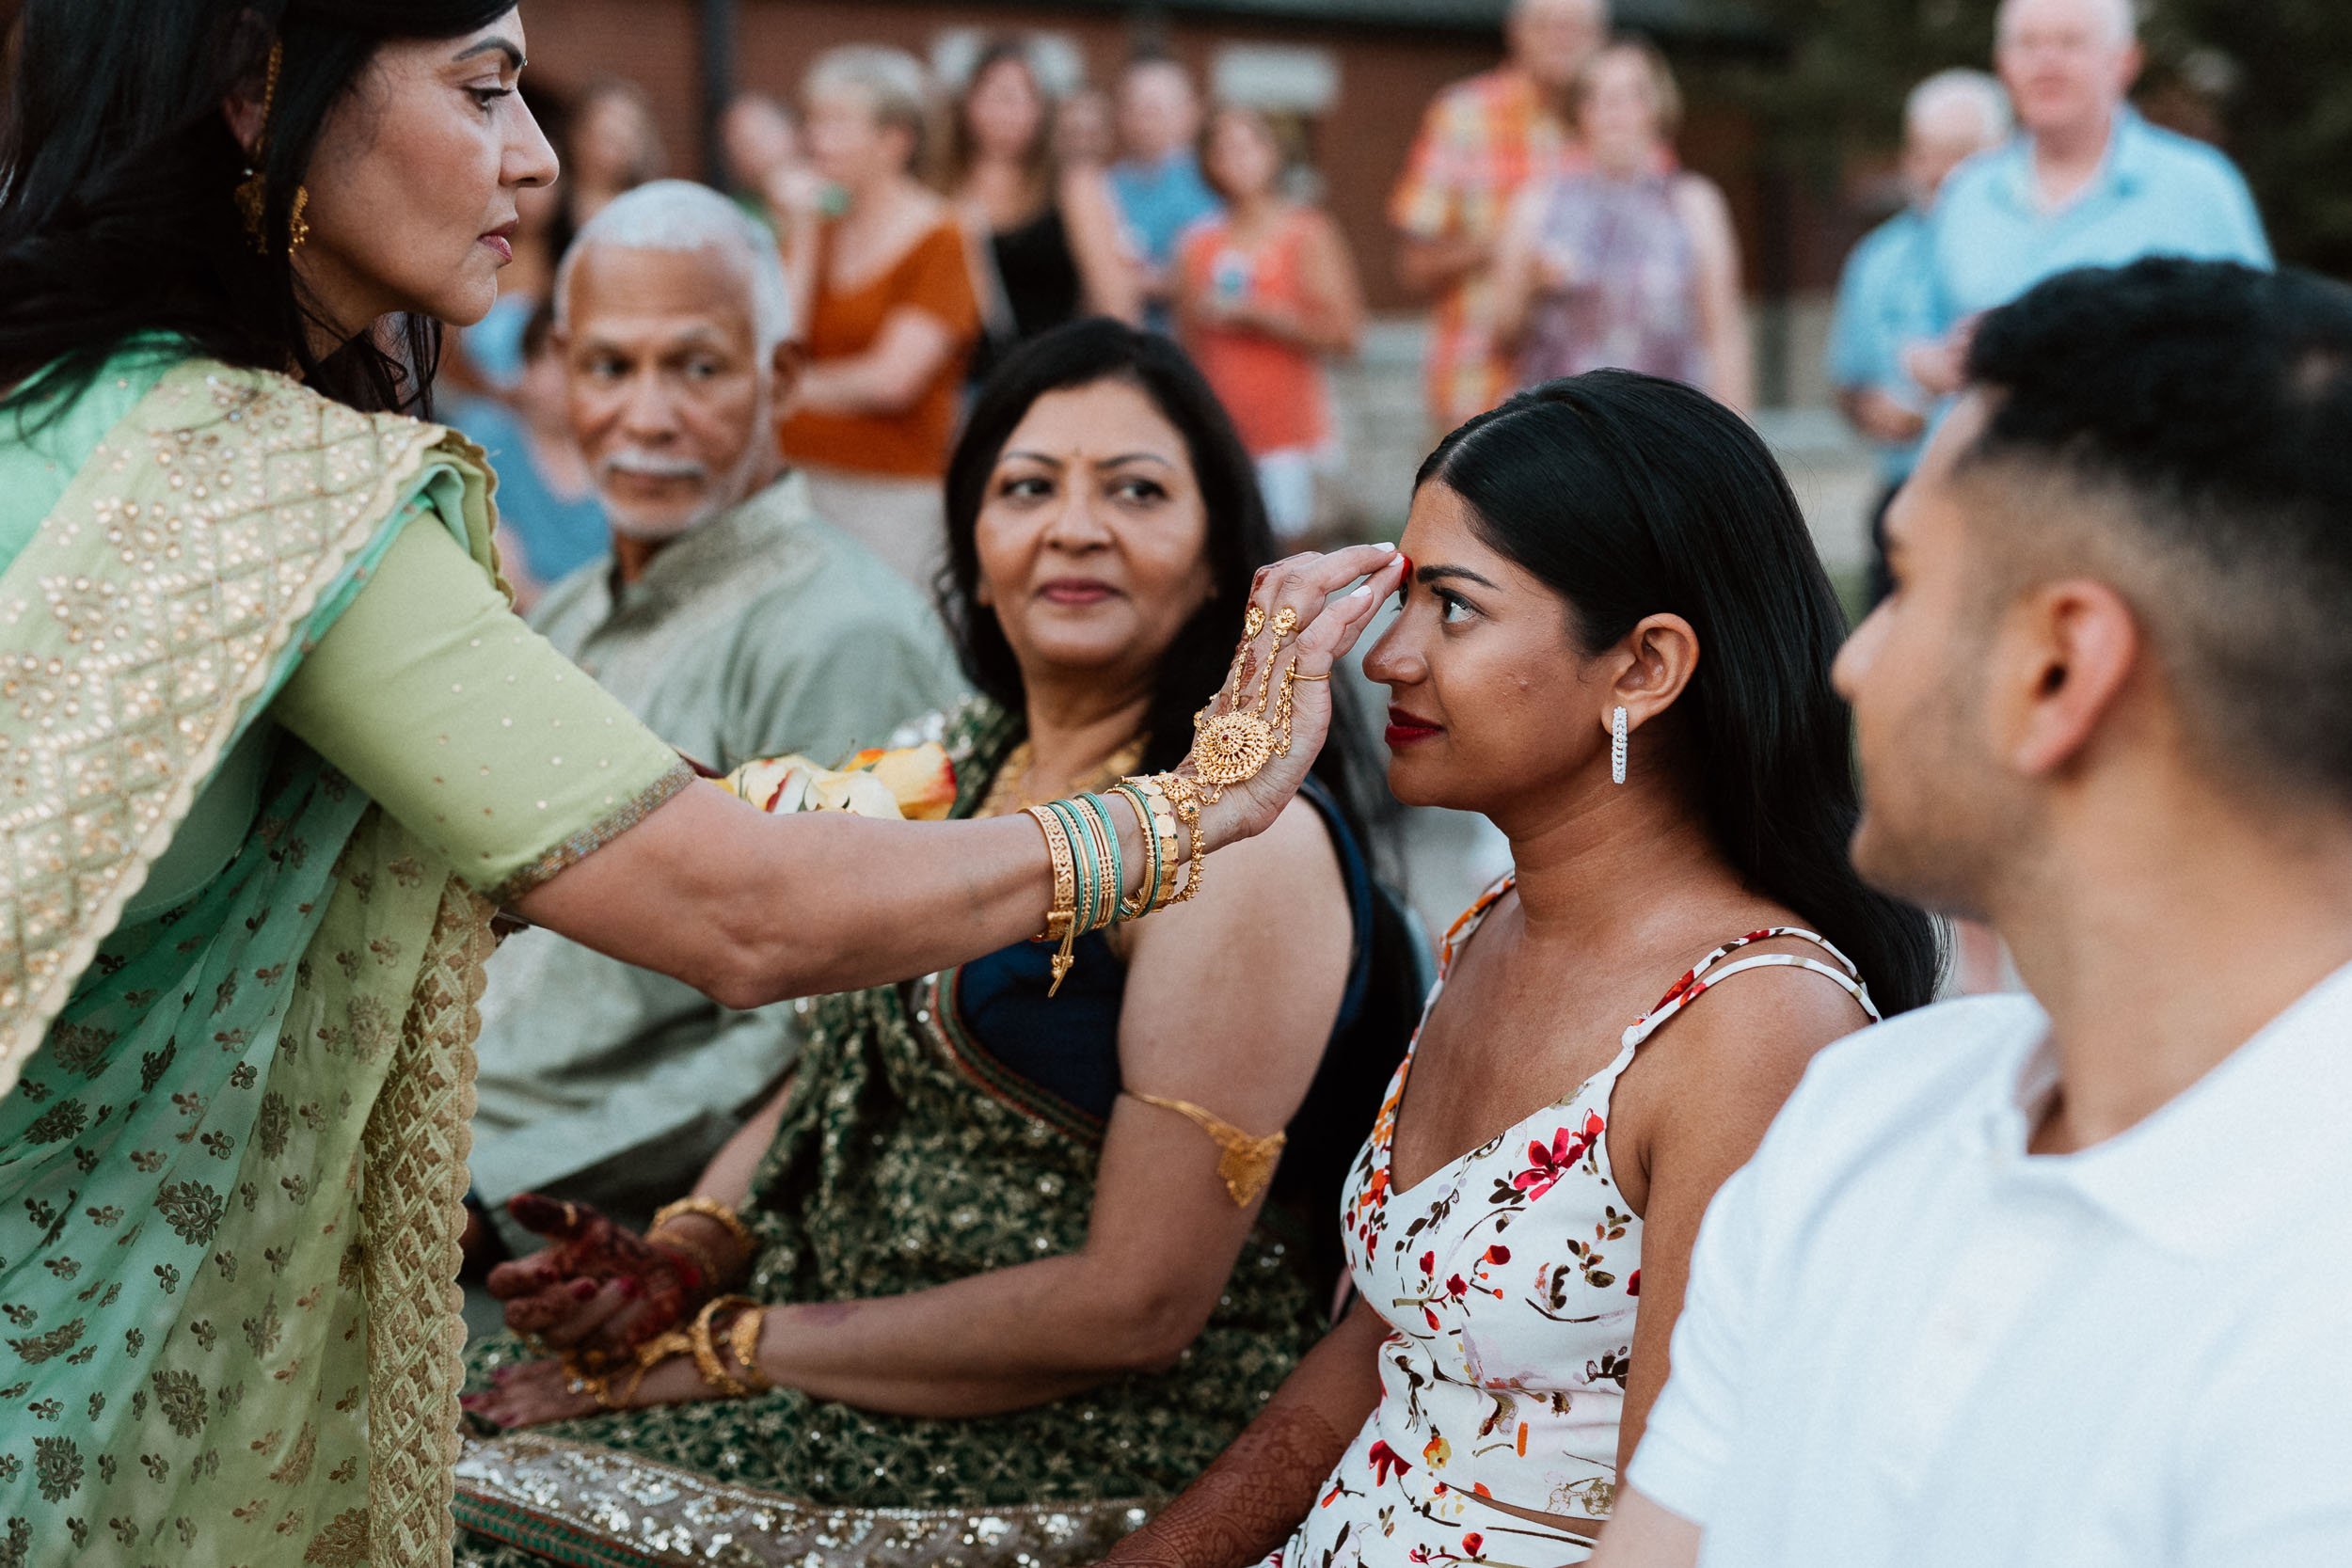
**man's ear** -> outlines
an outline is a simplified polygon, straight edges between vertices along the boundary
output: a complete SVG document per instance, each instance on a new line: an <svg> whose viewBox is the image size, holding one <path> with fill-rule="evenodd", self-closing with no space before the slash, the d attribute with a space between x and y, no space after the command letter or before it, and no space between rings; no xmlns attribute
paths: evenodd
<svg viewBox="0 0 2352 1568"><path fill-rule="evenodd" d="M2010 650L1994 661L2002 688L1999 740L2013 769L2040 778L2058 771L2079 757L2115 711L2121 696L2140 661L2145 638L2129 603L2109 585L2093 579L2068 579L2048 584L2020 602L2010 612L2004 635Z"/></svg>
<svg viewBox="0 0 2352 1568"><path fill-rule="evenodd" d="M2127 93L2137 83L2145 68L2146 56L2144 46L2136 40L2125 48L2119 62L2120 89Z"/></svg>
<svg viewBox="0 0 2352 1568"><path fill-rule="evenodd" d="M787 340L775 344L771 360L773 372L773 401L779 408L788 405L808 358L804 346L794 341Z"/></svg>

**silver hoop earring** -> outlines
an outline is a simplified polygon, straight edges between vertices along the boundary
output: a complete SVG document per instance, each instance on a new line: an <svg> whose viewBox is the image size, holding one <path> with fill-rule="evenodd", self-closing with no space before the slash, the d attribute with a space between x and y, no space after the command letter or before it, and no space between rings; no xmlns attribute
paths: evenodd
<svg viewBox="0 0 2352 1568"><path fill-rule="evenodd" d="M1613 709L1612 749L1612 779L1613 784L1623 785L1627 781L1628 743L1628 711L1621 705Z"/></svg>

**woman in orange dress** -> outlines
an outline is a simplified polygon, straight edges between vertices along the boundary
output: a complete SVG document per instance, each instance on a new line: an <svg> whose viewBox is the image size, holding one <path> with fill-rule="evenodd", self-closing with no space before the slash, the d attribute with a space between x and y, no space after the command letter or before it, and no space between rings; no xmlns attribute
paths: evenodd
<svg viewBox="0 0 2352 1568"><path fill-rule="evenodd" d="M823 183L785 213L785 257L803 306L804 364L778 436L784 455L806 474L817 512L926 587L943 559L944 529L939 488L954 433L959 388L980 324L969 244L950 207L914 175L924 150L929 87L921 65L900 50L856 45L829 52L813 65L803 87L808 150Z"/></svg>
<svg viewBox="0 0 2352 1568"><path fill-rule="evenodd" d="M1268 514L1279 541L1304 535L1312 519L1314 468L1334 439L1323 359L1356 351L1365 310L1354 268L1343 241L1327 213L1283 195L1284 154L1273 128L1257 110L1228 105L1212 117L1203 138L1203 174L1227 205L1225 214L1195 225L1179 246L1179 334L1234 420L1257 466Z"/></svg>

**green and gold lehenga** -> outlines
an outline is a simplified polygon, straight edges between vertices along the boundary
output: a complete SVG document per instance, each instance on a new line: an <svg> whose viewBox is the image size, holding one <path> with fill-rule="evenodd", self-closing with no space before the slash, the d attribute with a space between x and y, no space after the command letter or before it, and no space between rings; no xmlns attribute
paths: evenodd
<svg viewBox="0 0 2352 1568"><path fill-rule="evenodd" d="M1090 1560L1200 1472L1254 1415L1320 1329L1320 1313L1297 1248L1267 1220L1248 1240L1210 1325L1170 1371L1120 1378L1079 1396L985 1419L930 1419L876 1414L791 1390L570 1420L469 1443L458 1471L459 1560L479 1565L702 1563L834 1568L889 1563L1053 1568ZM818 999L777 1134L755 1176L745 1213L761 1245L749 1292L774 1303L850 1300L909 1292L1082 1247L1092 1201L1102 1124L1009 1071L963 1026L953 972L923 981ZM1002 711L980 703L950 723L946 736L961 783L960 814L974 810L1013 736ZM471 1355L476 1375L531 1352L503 1337ZM1114 962L1104 950L1082 962L1099 975Z"/></svg>
<svg viewBox="0 0 2352 1568"><path fill-rule="evenodd" d="M477 450L427 423L353 413L282 378L158 352L122 356L43 434L0 423L0 1564L424 1564L446 1561L459 1366L453 1284L470 1091L472 1020L492 904L453 872L459 852L493 892L529 885L679 786L649 736L621 744L604 777L631 779L624 809L600 815L575 797L501 816L531 874L475 846L493 800L450 762L427 784L426 735L385 736L343 772L276 722L321 643L405 551L454 559L478 598L475 639L512 623L493 587L487 476ZM437 832L421 806L396 817L354 781L379 763L414 780L477 833ZM437 728L442 754L476 763L476 735L450 709L369 713L363 691L349 722ZM460 641L433 677L496 665ZM581 690L575 718L612 721ZM499 802L537 783L517 767ZM530 678L560 680L549 653Z"/></svg>

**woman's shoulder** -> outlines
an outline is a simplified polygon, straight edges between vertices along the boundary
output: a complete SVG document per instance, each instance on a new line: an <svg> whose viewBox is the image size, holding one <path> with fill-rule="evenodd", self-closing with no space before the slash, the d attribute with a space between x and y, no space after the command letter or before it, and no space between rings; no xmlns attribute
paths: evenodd
<svg viewBox="0 0 2352 1568"><path fill-rule="evenodd" d="M1668 189L1672 198L1687 214L1728 221L1728 200L1722 187L1708 176L1686 169L1678 169L1667 176Z"/></svg>
<svg viewBox="0 0 2352 1568"><path fill-rule="evenodd" d="M401 413L362 411L325 395L286 374L193 355L171 366L132 413L136 424L151 440L223 456L234 451L274 465L274 493L298 482L286 464L307 462L313 470L305 481L317 498L359 496L419 476L437 459L486 474L487 464L479 447L442 426ZM402 498L386 494L387 508Z"/></svg>
<svg viewBox="0 0 2352 1568"><path fill-rule="evenodd" d="M1327 878L1343 885L1346 877L1340 846L1325 811L1303 794L1291 800L1263 833L1215 854L1206 868L1208 882L1222 879L1233 892L1227 897L1236 908L1243 899L1264 897L1295 899L1303 882L1320 881Z"/></svg>

